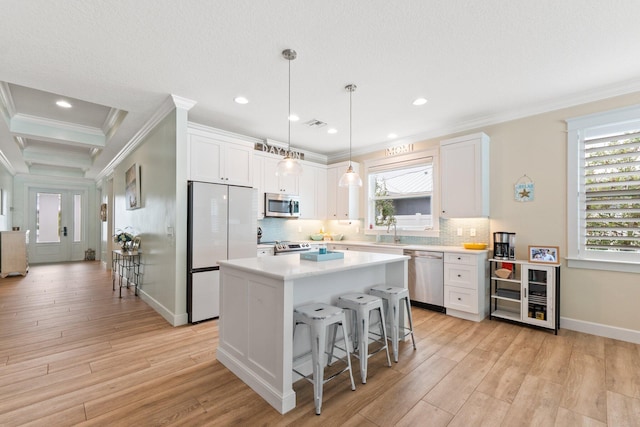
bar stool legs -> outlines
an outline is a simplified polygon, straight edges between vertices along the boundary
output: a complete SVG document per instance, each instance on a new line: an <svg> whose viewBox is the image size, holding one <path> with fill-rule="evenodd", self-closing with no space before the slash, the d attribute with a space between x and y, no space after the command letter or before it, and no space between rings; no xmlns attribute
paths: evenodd
<svg viewBox="0 0 640 427"><path fill-rule="evenodd" d="M347 309L352 310L355 317L356 326L353 339L354 343L358 350L358 354L353 353L359 358L362 383L365 384L367 378L368 358L385 349L386 353L388 366L392 366L391 365L387 340L387 336L383 310L382 300L378 297L370 295L357 293L340 296L338 302L338 306ZM382 346L374 352L369 354L368 349L369 345L370 323L370 315L371 311L378 311L380 318L380 326L381 330L380 337Z"/></svg>
<svg viewBox="0 0 640 427"><path fill-rule="evenodd" d="M391 330L391 336L394 359L396 363L398 362L399 340L401 339L400 334L400 330L406 330L407 328L400 324L400 315L401 301L404 300L405 308L407 313L409 324L408 332L411 336L414 350L416 349L409 296L408 290L406 288L386 286L377 286L370 289L370 294L381 298L387 302L387 312L388 320ZM402 338L406 337L405 333Z"/></svg>
<svg viewBox="0 0 640 427"><path fill-rule="evenodd" d="M294 339L296 329L299 324L307 324L310 328L311 354L313 367L311 376L302 374L294 368L294 372L311 382L314 387L314 401L316 414L321 415L323 391L323 385L340 374L348 370L350 375L351 389L355 391L355 384L351 364L345 314L341 308L319 303L299 307L294 310ZM335 336L339 326L341 326L345 345L346 356L340 359L346 363L346 367L324 380L324 366L331 363L335 346ZM327 354L327 330L328 326L332 326L331 341L331 352ZM326 357L329 354L328 363Z"/></svg>

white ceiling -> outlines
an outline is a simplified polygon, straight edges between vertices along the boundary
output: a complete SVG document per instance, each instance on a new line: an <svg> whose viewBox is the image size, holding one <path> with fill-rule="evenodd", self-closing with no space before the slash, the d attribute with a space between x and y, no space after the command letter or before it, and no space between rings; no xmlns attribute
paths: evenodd
<svg viewBox="0 0 640 427"><path fill-rule="evenodd" d="M640 90L640 24L640 2L633 0L600 1L596 0L482 0L395 0L262 0L144 0L108 2L94 0L55 2L34 0L3 2L0 34L0 113L0 150L15 173L57 174L95 178L172 93L198 102L188 115L191 121L258 138L287 142L287 97L288 63L281 55L282 49L293 48L299 56L292 64L292 110L302 118L291 129L291 146L327 155L345 154L349 143L349 96L343 86L353 82L359 87L353 95L353 153L389 143L388 133L397 133L396 143L434 137L528 115ZM74 109L61 111L52 105L53 93L73 100ZM303 123L315 119L328 123L323 129L308 128ZM410 102L419 95L428 98L428 104L416 108ZM232 101L240 94L251 101L243 106ZM326 133L330 126L339 130L334 136Z"/></svg>

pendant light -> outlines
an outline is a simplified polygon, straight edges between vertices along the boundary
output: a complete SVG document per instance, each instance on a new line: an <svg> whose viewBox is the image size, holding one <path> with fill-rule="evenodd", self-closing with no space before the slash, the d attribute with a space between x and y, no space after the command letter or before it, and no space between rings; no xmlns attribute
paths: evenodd
<svg viewBox="0 0 640 427"><path fill-rule="evenodd" d="M352 138L352 93L356 90L357 86L354 84L350 84L344 87L349 93L349 165L346 171L342 176L339 181L339 187L351 187L362 186L362 180L358 174L353 168L351 162Z"/></svg>
<svg viewBox="0 0 640 427"><path fill-rule="evenodd" d="M287 49L282 52L282 56L289 61L288 99L289 109L287 118L288 120L288 147L284 158L277 164L276 173L277 176L297 176L302 174L303 169L299 162L294 158L291 157L291 61L295 60L297 56L297 52L292 49Z"/></svg>

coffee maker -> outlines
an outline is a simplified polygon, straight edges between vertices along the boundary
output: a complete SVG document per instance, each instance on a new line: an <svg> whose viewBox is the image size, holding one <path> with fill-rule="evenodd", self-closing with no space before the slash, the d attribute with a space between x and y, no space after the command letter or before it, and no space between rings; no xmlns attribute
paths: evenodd
<svg viewBox="0 0 640 427"><path fill-rule="evenodd" d="M507 232L493 232L494 240L494 246L493 248L494 252L493 257L494 259L511 260L515 260L515 233Z"/></svg>

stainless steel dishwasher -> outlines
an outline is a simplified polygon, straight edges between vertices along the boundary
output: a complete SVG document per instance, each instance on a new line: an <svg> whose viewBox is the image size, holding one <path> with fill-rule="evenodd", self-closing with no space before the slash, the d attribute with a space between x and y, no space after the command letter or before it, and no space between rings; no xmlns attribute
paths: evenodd
<svg viewBox="0 0 640 427"><path fill-rule="evenodd" d="M408 282L410 298L413 305L438 311L445 312L444 305L444 284L443 261L443 252L438 252L415 250L404 250L404 254L411 257L408 263Z"/></svg>

